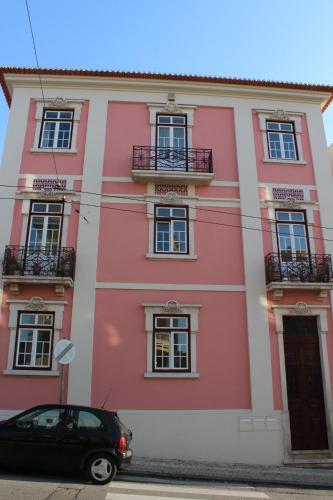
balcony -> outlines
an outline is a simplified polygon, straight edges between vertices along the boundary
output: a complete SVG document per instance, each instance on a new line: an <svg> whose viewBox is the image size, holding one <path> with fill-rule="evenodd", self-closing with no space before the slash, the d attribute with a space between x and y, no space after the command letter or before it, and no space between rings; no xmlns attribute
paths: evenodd
<svg viewBox="0 0 333 500"><path fill-rule="evenodd" d="M57 295L64 295L64 291L65 287L73 287L74 283L75 263L75 249L68 247L57 248L43 247L6 246L3 265L3 280L5 285L9 285L10 289L13 293L19 293L20 289L20 285L28 284L51 285L55 285L55 291Z"/></svg>
<svg viewBox="0 0 333 500"><path fill-rule="evenodd" d="M183 183L188 182L205 185L210 184L213 178L212 149L185 148L183 149L173 148L142 146L133 146L133 152L132 175L133 180L140 182L160 182L164 180Z"/></svg>
<svg viewBox="0 0 333 500"><path fill-rule="evenodd" d="M333 275L331 255L316 255L302 256L290 253L282 259L280 253L270 253L265 258L266 282L268 291L273 291L273 297L276 299L283 297L283 290L289 289L318 290L320 298L326 297L329 290L333 289Z"/></svg>

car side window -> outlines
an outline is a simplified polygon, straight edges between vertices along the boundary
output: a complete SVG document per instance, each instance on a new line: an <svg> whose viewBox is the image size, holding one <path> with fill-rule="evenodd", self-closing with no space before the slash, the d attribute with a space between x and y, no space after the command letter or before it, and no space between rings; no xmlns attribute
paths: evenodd
<svg viewBox="0 0 333 500"><path fill-rule="evenodd" d="M77 426L78 430L84 430L103 429L104 425L102 421L94 414L88 411L83 411L83 410L78 412Z"/></svg>
<svg viewBox="0 0 333 500"><path fill-rule="evenodd" d="M55 428L62 422L64 414L64 409L60 408L50 408L43 410L39 409L18 418L15 423L18 429L50 429Z"/></svg>

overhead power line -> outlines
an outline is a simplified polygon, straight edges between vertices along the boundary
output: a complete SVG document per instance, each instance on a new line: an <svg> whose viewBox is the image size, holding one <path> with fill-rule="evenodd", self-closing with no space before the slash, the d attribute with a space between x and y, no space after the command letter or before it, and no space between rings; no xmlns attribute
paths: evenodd
<svg viewBox="0 0 333 500"><path fill-rule="evenodd" d="M207 224L225 227L235 228L261 232L262 233L268 233L277 235L278 233L270 229L256 228L245 226L238 224L231 224L214 221L199 220L198 218L194 219L189 218L188 220L192 222L206 223ZM155 214L151 212L134 210L125 208L113 207L102 205L98 205L86 203L82 203L77 200L67 201L69 200L63 200L67 203L72 205L77 204L80 206L96 208L116 211L148 215L154 216ZM309 235L309 239L329 242L333 242L333 239L330 239L312 236ZM0 200L20 200L20 198L10 197L0 197ZM237 215L241 218L241 213ZM75 208L74 206L74 210L77 211Z"/></svg>
<svg viewBox="0 0 333 500"><path fill-rule="evenodd" d="M225 215L236 216L240 216L246 218L272 223L276 223L276 219L273 219L268 217L256 216L242 213L240 214L231 212L224 210L215 210L198 206L191 205L187 203L186 204L188 207L196 210L204 212L208 212ZM123 195L108 193L100 193L73 189L71 191L77 194L86 194L98 196L109 196L113 198L125 199L130 201L134 201L143 202L142 197L137 197L133 196ZM33 187L24 185L25 186L2 184L0 184L0 188L2 187L28 189L33 189ZM323 226L315 224L311 224L311 227L321 229L333 230L333 227ZM293 210L288 208L287 210Z"/></svg>

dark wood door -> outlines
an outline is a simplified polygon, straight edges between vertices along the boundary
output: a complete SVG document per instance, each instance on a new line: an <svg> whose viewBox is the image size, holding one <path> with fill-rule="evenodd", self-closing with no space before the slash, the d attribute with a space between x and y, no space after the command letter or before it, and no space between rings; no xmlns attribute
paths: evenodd
<svg viewBox="0 0 333 500"><path fill-rule="evenodd" d="M284 325L284 341L286 372L288 403L290 418L292 450L323 450L328 448L324 398L317 326L317 318L309 316L296 316L292 317L286 316L283 321Z"/></svg>

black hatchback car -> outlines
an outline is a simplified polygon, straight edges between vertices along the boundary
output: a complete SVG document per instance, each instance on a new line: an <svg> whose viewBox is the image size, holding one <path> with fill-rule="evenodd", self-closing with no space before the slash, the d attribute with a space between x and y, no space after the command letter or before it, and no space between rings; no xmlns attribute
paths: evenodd
<svg viewBox="0 0 333 500"><path fill-rule="evenodd" d="M34 407L6 421L0 423L0 464L17 467L29 467L53 470L79 470L84 472L89 479L96 484L105 484L113 479L120 468L129 464L132 457L132 450L128 447L133 435L121 421L116 412L102 409L80 406L51 404Z"/></svg>

